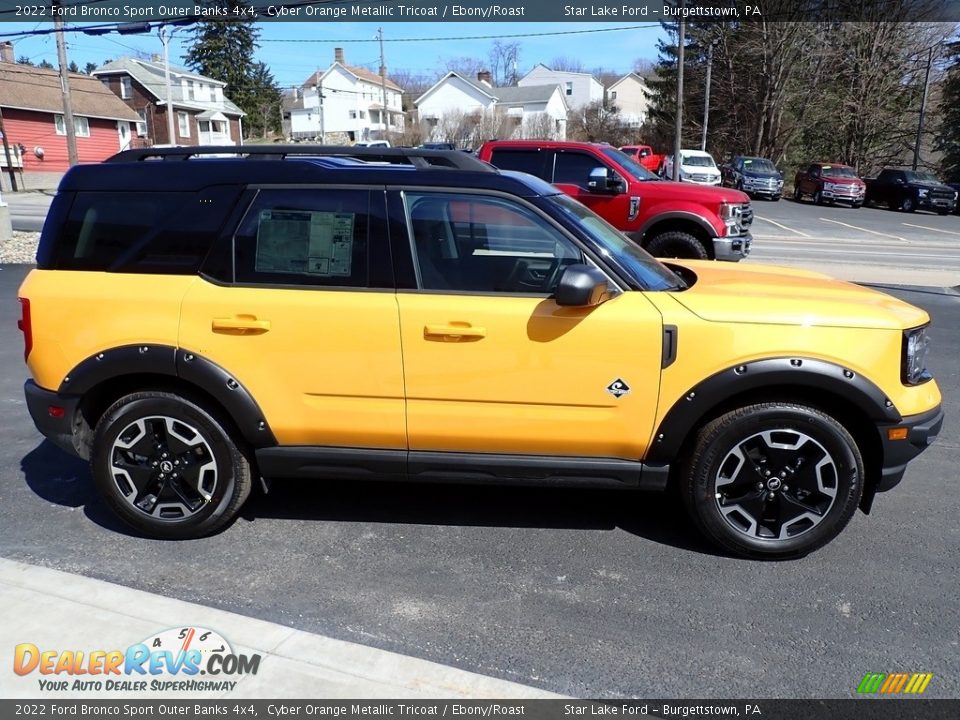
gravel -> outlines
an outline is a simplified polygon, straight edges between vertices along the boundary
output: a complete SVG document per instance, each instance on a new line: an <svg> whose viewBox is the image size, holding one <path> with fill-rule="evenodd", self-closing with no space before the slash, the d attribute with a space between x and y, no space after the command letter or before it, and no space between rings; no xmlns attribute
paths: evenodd
<svg viewBox="0 0 960 720"><path fill-rule="evenodd" d="M0 263L13 264L34 264L40 233L36 232L13 231L11 239L4 241L0 241Z"/></svg>

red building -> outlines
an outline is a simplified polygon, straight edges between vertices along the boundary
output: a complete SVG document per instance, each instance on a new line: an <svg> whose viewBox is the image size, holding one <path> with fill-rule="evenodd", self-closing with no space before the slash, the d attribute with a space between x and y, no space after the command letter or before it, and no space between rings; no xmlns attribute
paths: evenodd
<svg viewBox="0 0 960 720"><path fill-rule="evenodd" d="M13 61L13 46L4 42L0 46L0 105L8 143L21 158L24 172L62 172L69 168L60 79L57 71L18 64ZM80 163L97 163L131 145L138 115L96 78L81 74L70 73L69 77L78 155Z"/></svg>

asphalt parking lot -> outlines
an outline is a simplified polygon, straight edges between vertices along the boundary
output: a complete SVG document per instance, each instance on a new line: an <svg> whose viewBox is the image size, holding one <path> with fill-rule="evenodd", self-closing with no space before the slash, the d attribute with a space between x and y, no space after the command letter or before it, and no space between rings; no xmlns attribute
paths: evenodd
<svg viewBox="0 0 960 720"><path fill-rule="evenodd" d="M787 562L754 562L719 556L696 535L666 497L590 491L451 487L376 483L278 484L269 496L254 496L237 522L218 535L197 541L165 542L133 537L95 498L86 466L41 439L27 415L20 388L26 376L16 324L16 289L28 268L3 265L0 269L0 401L7 409L0 421L0 556L81 574L581 697L852 697L865 672L933 672L926 696L960 698L960 533L956 467L960 444L960 362L960 295L950 289L890 289L895 294L928 309L933 316L931 368L944 393L948 421L937 443L912 464L903 485L878 499L871 517L858 514L838 540L808 558Z"/></svg>
<svg viewBox="0 0 960 720"><path fill-rule="evenodd" d="M881 277L889 277L891 268L901 270L905 276L916 270L921 275L938 271L938 283L950 286L960 284L960 215L941 216L930 212L905 213L881 208L817 205L809 200L798 202L785 198L780 201L754 200L755 221L752 228L754 240L750 261L795 264L828 271L848 264L876 266L878 273L887 270ZM908 285L912 280L907 277L897 281Z"/></svg>

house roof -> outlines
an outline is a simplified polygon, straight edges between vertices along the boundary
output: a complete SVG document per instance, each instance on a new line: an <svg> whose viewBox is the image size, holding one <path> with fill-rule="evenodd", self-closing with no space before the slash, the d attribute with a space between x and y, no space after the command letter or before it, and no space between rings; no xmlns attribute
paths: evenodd
<svg viewBox="0 0 960 720"><path fill-rule="evenodd" d="M479 81L468 78L454 71L450 71L436 83L415 100L415 104L419 104L421 100L437 87L452 77L456 77L467 84L482 92L502 105L514 105L532 103L547 103L555 92L559 91L559 86L555 84L539 85L521 87L515 86L493 87Z"/></svg>
<svg viewBox="0 0 960 720"><path fill-rule="evenodd" d="M381 85L381 79L379 74L366 69L366 68L335 62L326 70L312 73L301 87L311 87L315 85L335 67L339 66L359 79L377 85ZM388 88L403 93L402 89L387 77L384 84Z"/></svg>
<svg viewBox="0 0 960 720"><path fill-rule="evenodd" d="M637 73L631 72L625 75L614 82L607 88L612 89L621 83L631 78L634 78L644 85L647 83L646 79Z"/></svg>
<svg viewBox="0 0 960 720"><path fill-rule="evenodd" d="M56 70L38 68L30 66L0 62L0 106L60 114L63 112L63 101L59 75ZM69 78L73 111L75 115L93 118L139 121L139 116L96 78L84 74L70 73Z"/></svg>
<svg viewBox="0 0 960 720"><path fill-rule="evenodd" d="M541 67L550 72L567 75L577 75L590 77L596 80L592 73L588 72L561 70L555 70L551 68L543 63L538 63L520 79L523 80L539 67Z"/></svg>
<svg viewBox="0 0 960 720"><path fill-rule="evenodd" d="M163 63L124 57L105 64L93 72L94 77L116 74L128 74L160 102L167 102L165 74L165 68ZM241 109L226 97L220 102L213 100L186 100L179 79L193 80L224 88L226 84L215 79L195 73L185 68L171 64L170 68L172 97L171 101L177 106L201 111L215 109L233 115L246 115Z"/></svg>

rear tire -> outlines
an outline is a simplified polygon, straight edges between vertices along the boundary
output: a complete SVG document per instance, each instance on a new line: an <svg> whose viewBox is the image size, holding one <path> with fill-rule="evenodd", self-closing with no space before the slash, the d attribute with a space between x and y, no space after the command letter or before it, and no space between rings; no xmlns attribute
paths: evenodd
<svg viewBox="0 0 960 720"><path fill-rule="evenodd" d="M798 202L802 202L803 195L799 187L795 187L793 194L794 201Z"/></svg>
<svg viewBox="0 0 960 720"><path fill-rule="evenodd" d="M709 259L709 254L701 242L692 234L680 231L664 232L654 237L645 248L656 257L684 259L705 260Z"/></svg>
<svg viewBox="0 0 960 720"><path fill-rule="evenodd" d="M682 499L694 523L705 536L731 553L754 558L786 558L804 556L828 543L844 529L859 505L863 490L864 467L859 448L850 433L834 418L814 408L798 404L774 402L751 405L726 413L703 427L696 436L694 448L681 477Z"/></svg>
<svg viewBox="0 0 960 720"><path fill-rule="evenodd" d="M124 522L147 536L166 539L186 539L206 536L224 527L237 513L252 489L252 464L233 439L226 423L195 401L170 392L144 391L122 397L107 409L96 426L91 457L91 467L95 486L106 503Z"/></svg>

